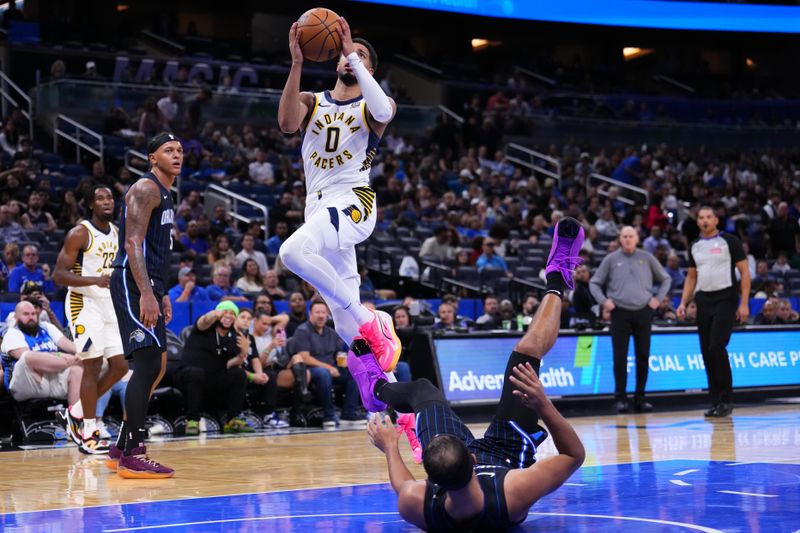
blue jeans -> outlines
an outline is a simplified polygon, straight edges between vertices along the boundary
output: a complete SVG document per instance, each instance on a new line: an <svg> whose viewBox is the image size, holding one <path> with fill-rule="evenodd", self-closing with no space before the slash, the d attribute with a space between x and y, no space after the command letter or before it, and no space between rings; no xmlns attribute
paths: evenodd
<svg viewBox="0 0 800 533"><path fill-rule="evenodd" d="M336 420L334 409L332 391L334 384L339 385L343 385L345 390L342 414L343 419L356 419L356 411L360 398L356 382L352 377L347 368L336 366L340 373L339 378L333 378L328 370L322 367L314 367L310 368L311 376L311 385L315 388L317 398L320 402L323 408L323 421Z"/></svg>
<svg viewBox="0 0 800 533"><path fill-rule="evenodd" d="M398 361L398 362L394 371L395 372L395 376L398 382L408 382L412 381L412 377L409 363L406 361Z"/></svg>
<svg viewBox="0 0 800 533"><path fill-rule="evenodd" d="M122 404L124 410L126 389L128 381L124 381L120 380L115 383L112 388L100 397L98 398L96 408L96 416L101 419L111 399L112 395L116 394L120 396L121 406Z"/></svg>

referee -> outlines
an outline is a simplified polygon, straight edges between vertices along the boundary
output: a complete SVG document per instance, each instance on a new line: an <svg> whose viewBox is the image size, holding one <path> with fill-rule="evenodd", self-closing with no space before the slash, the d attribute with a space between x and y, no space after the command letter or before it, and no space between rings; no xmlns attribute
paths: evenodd
<svg viewBox="0 0 800 533"><path fill-rule="evenodd" d="M590 293L601 306L604 321L610 319L610 331L612 339L614 376L615 380L615 410L619 413L629 412L626 390L628 367L628 352L630 337L634 337L636 380L633 410L637 412L652 412L653 406L644 399L649 366L652 315L670 289L671 279L652 254L637 247L639 237L635 228L626 225L620 232L620 249L607 255L602 261L590 282ZM658 292L654 297L655 286Z"/></svg>
<svg viewBox="0 0 800 533"><path fill-rule="evenodd" d="M701 234L689 247L689 266L677 315L682 321L685 317L686 305L693 295L697 306L697 323L701 349L706 370L712 406L704 414L708 417L724 417L730 415L733 409L731 401L732 391L732 376L727 347L736 318L746 324L749 313L750 278L747 259L741 242L737 237L717 231L718 220L711 206L702 206L698 213L697 221ZM739 269L741 276L741 299L737 308L738 295L736 287L735 268Z"/></svg>

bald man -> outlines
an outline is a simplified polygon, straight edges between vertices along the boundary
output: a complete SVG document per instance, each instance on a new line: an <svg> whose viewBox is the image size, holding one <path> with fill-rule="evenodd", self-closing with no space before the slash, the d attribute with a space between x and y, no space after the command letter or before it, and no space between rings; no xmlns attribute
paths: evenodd
<svg viewBox="0 0 800 533"><path fill-rule="evenodd" d="M653 255L637 247L639 240L638 232L632 226L624 226L619 235L620 247L604 258L590 282L590 291L601 307L603 320L611 320L610 329L612 340L615 387L615 410L619 413L629 412L626 389L627 381L627 356L631 334L634 339L636 370L636 385L634 397L633 410L637 412L651 411L653 407L645 398L653 311L658 308L661 301L668 293L671 285L671 279ZM659 285L654 297L654 284Z"/></svg>
<svg viewBox="0 0 800 533"><path fill-rule="evenodd" d="M18 302L15 310L16 326L8 329L5 334L0 349L4 355L2 359L6 385L15 401L22 401L37 398L67 399L70 405L78 401L82 374L81 360L75 356L75 345L56 327L49 323L40 323L38 313L33 304L27 301Z"/></svg>

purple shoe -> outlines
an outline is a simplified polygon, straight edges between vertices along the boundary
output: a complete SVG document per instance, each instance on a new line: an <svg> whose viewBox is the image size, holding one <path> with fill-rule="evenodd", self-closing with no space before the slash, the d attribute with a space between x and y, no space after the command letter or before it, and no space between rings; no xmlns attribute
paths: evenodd
<svg viewBox="0 0 800 533"><path fill-rule="evenodd" d="M129 479L156 479L169 478L174 475L174 470L148 458L145 447L141 446L133 449L131 455L122 454L118 461L117 474L121 477Z"/></svg>
<svg viewBox="0 0 800 533"><path fill-rule="evenodd" d="M572 276L574 269L584 261L578 255L584 240L584 229L578 221L571 217L565 217L557 222L554 233L553 241L546 265L545 274L556 271L560 272L568 288L574 290L574 283Z"/></svg>
<svg viewBox="0 0 800 533"><path fill-rule="evenodd" d="M379 412L386 409L387 405L376 398L373 392L375 386L379 380L385 379L385 375L375 357L371 352L366 343L362 338L355 339L347 356L347 363L349 372L357 384L364 407L371 412ZM355 351L363 355L356 355Z"/></svg>
<svg viewBox="0 0 800 533"><path fill-rule="evenodd" d="M106 467L113 471L117 472L118 462L122 455L122 451L115 444L111 444L109 448L108 454L108 458L105 462Z"/></svg>

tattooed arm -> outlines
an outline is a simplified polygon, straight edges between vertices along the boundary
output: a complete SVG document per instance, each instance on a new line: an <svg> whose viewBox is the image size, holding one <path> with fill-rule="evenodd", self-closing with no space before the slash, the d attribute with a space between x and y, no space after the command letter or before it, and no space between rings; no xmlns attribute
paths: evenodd
<svg viewBox="0 0 800 533"><path fill-rule="evenodd" d="M140 319L146 328L154 327L160 314L158 302L154 295L147 269L144 256L143 245L152 212L160 203L160 192L156 184L150 180L140 180L133 185L126 196L125 249L128 259L130 271L140 293Z"/></svg>

